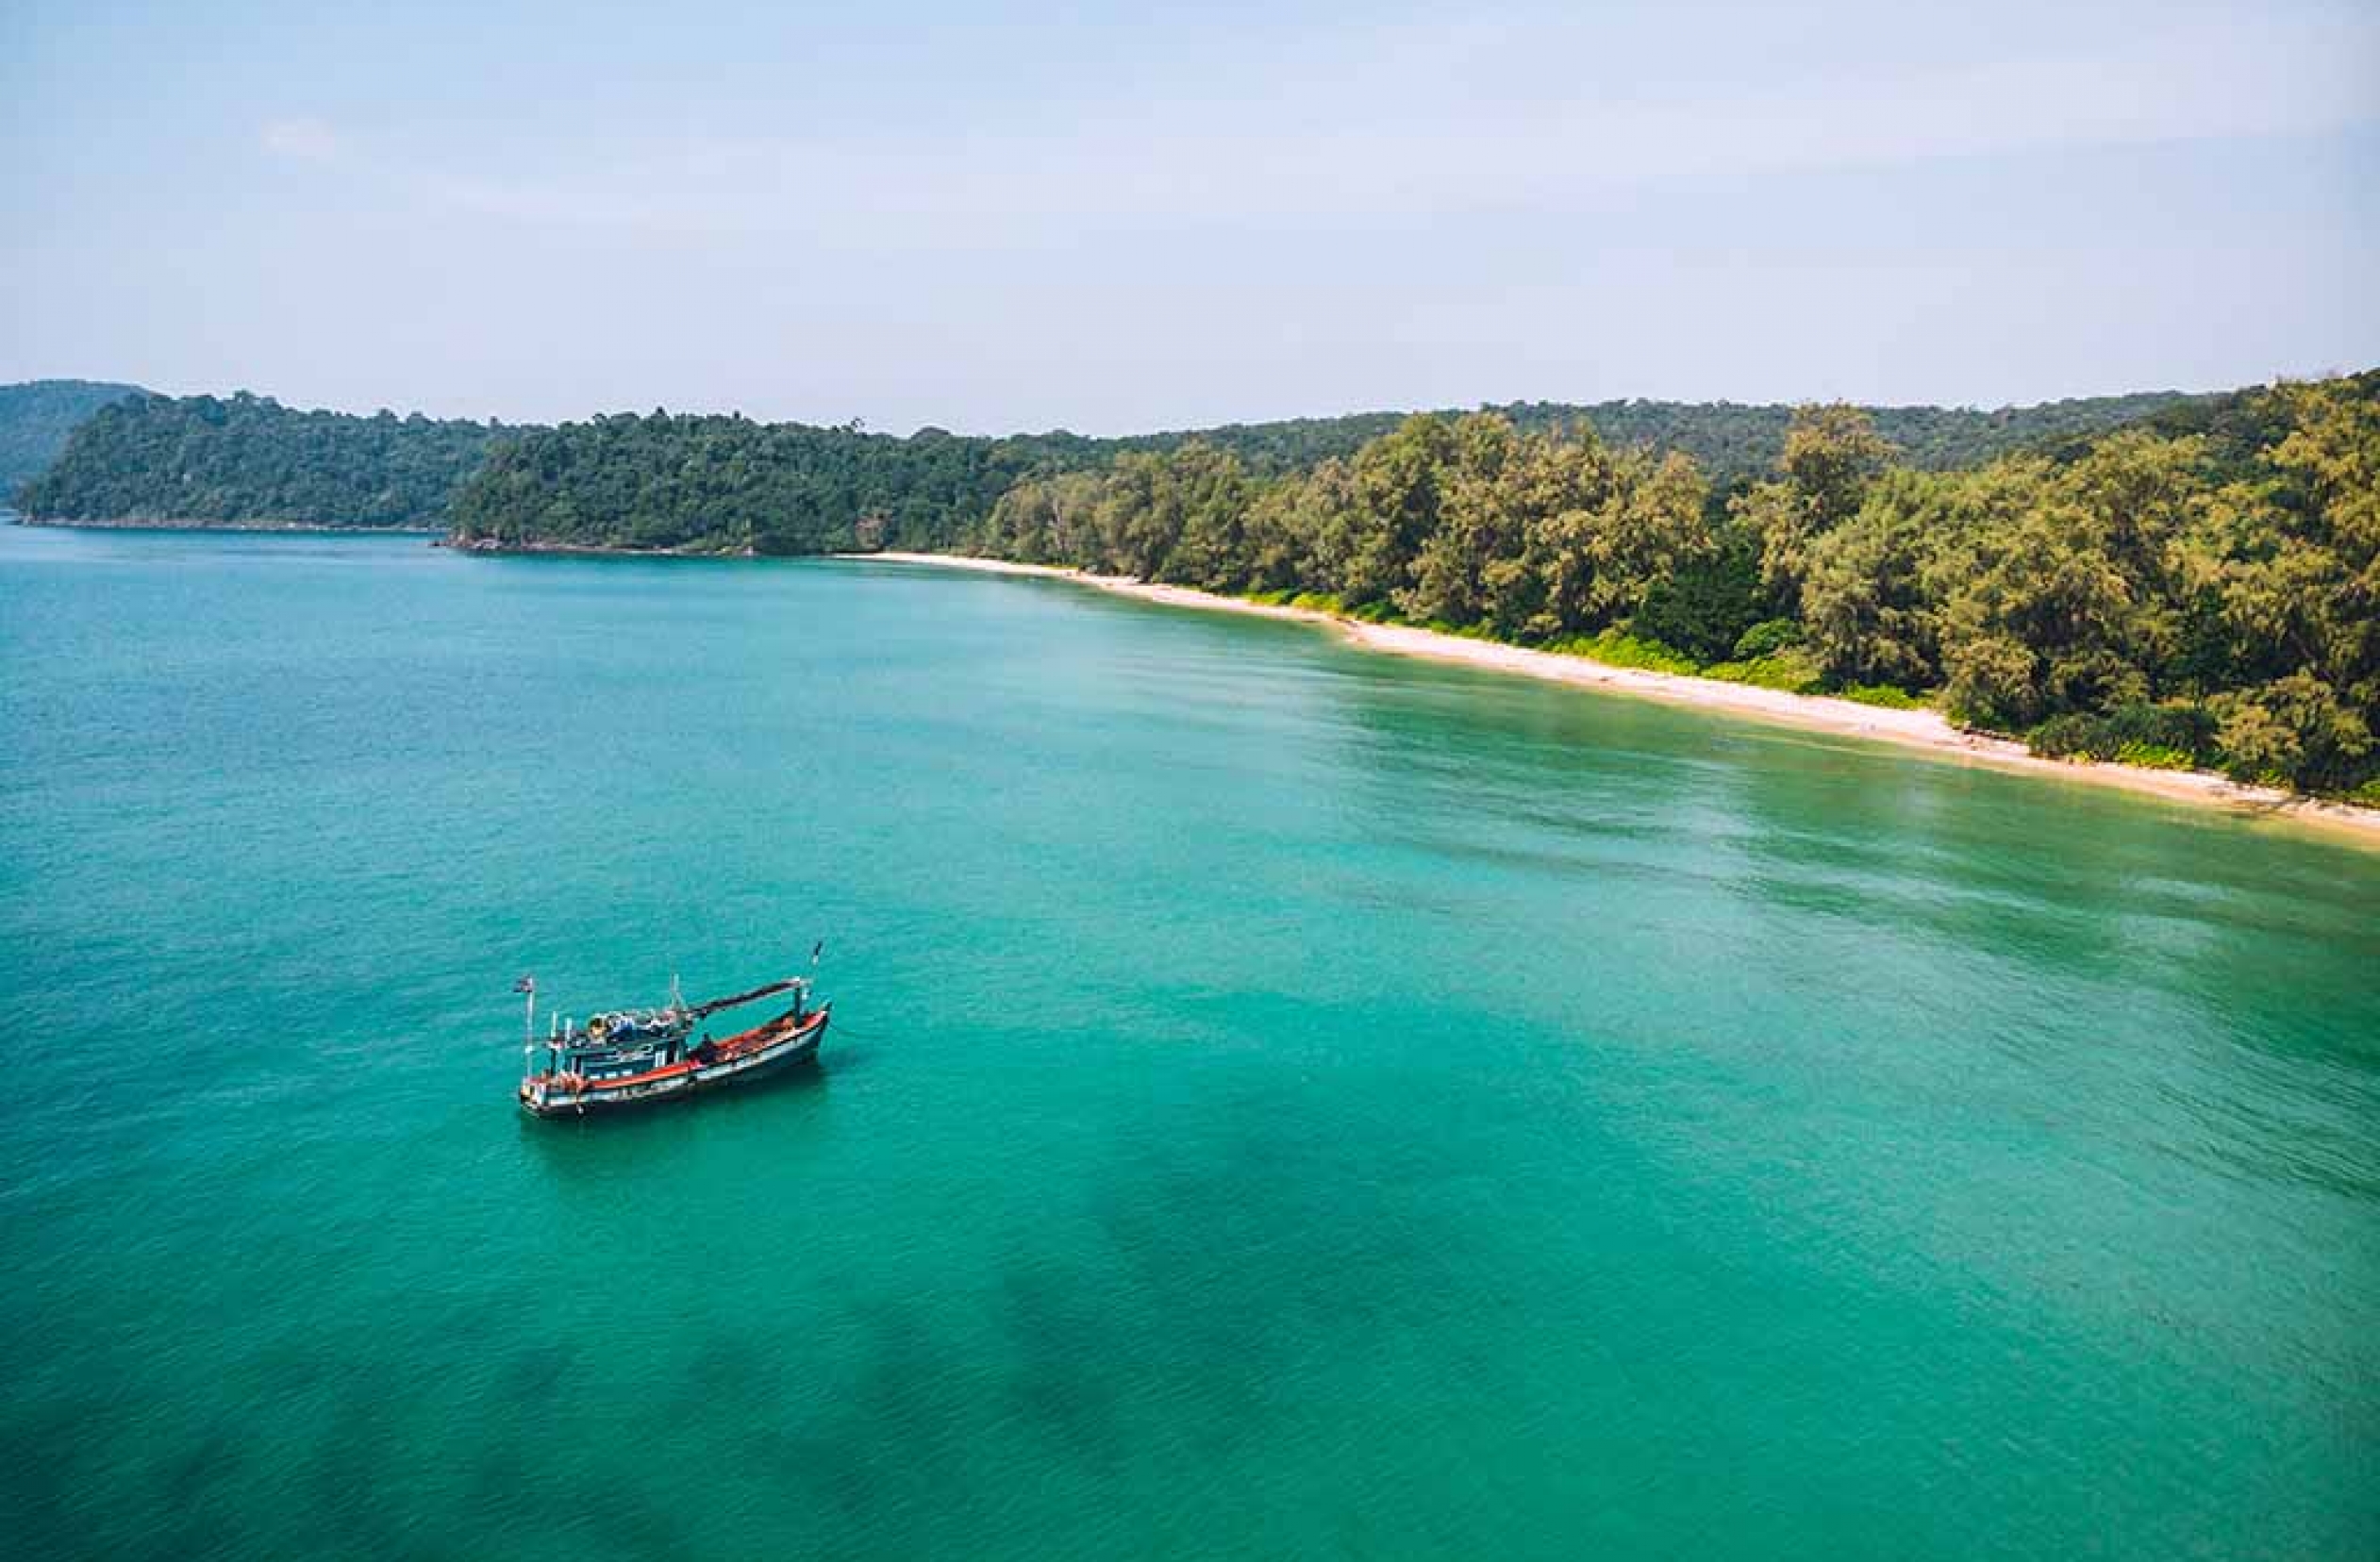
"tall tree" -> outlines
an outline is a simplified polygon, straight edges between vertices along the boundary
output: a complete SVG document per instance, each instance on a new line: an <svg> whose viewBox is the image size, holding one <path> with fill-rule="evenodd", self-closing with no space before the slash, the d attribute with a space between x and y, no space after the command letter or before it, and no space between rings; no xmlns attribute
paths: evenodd
<svg viewBox="0 0 2380 1562"><path fill-rule="evenodd" d="M1754 485L1738 503L1738 517L1761 540L1763 582L1789 615L1797 615L1810 544L1857 513L1870 483L1884 470L1893 455L1892 447L1876 433L1872 419L1864 409L1840 403L1797 407L1784 441L1779 478Z"/></svg>

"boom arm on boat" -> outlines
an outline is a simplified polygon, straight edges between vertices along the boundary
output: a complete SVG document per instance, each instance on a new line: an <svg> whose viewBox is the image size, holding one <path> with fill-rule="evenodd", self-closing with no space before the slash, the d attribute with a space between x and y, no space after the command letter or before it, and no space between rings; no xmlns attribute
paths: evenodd
<svg viewBox="0 0 2380 1562"><path fill-rule="evenodd" d="M716 1011L737 1006L806 986L808 978L797 976L779 980L738 994L699 1004L684 1011L691 1020L699 1020Z"/></svg>

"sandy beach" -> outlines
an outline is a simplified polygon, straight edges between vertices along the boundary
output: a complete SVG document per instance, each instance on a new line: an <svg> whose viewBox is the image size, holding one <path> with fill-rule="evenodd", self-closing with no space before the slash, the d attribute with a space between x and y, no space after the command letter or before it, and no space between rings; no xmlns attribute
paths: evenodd
<svg viewBox="0 0 2380 1562"><path fill-rule="evenodd" d="M1262 604L1182 587L1012 561L935 554L887 552L839 556L848 559L1064 579L1112 593L1170 606L1309 623L1332 628L1358 645L1392 654L1456 663L1852 737L1889 742L1946 759L2057 780L2105 786L2261 818L2288 820L2380 850L2380 809L2299 796L2277 789L2242 785L2217 774L2040 757L2015 740L1965 732L1933 709L1893 709L1834 697L1797 694L1706 678L1608 666L1580 656L1454 636L1407 625L1363 623L1311 609Z"/></svg>

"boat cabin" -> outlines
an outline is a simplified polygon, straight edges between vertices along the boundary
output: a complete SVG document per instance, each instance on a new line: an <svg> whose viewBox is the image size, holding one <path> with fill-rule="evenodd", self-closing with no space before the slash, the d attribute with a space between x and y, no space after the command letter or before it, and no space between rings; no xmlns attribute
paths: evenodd
<svg viewBox="0 0 2380 1562"><path fill-rule="evenodd" d="M593 1083L637 1076L704 1054L709 1036L690 1042L695 1022L714 1005L690 1007L674 995L672 1002L660 1008L613 1011L593 1016L582 1025L566 1017L555 1016L546 1042L545 1074ZM795 998L791 1017L797 1022L804 1016L808 982L796 978L763 990L791 990Z"/></svg>

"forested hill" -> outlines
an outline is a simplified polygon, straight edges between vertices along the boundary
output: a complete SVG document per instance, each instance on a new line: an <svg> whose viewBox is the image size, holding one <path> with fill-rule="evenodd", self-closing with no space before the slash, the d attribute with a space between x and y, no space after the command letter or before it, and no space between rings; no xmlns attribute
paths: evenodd
<svg viewBox="0 0 2380 1562"><path fill-rule="evenodd" d="M760 424L737 416L656 414L609 416L524 435L496 450L458 496L452 521L461 539L625 548L680 548L791 554L875 547L941 547L981 521L1011 483L1027 474L1101 468L1121 455L1168 452L1193 443L1231 455L1255 474L1278 476L1347 457L1400 427L1408 414L1368 413L1102 440L1061 432L988 440L927 429L905 439L840 427ZM1780 456L1793 409L1781 406L1624 401L1585 406L1528 402L1484 409L1523 432L1570 431L1586 423L1609 445L1685 453L1720 486L1772 471ZM2010 451L2096 433L2151 413L2196 406L2208 398L2155 392L1988 411L1929 407L1877 407L1867 414L1909 464L1928 471L1979 462Z"/></svg>
<svg viewBox="0 0 2380 1562"><path fill-rule="evenodd" d="M498 446L456 497L452 520L458 539L625 548L806 554L854 548L945 546L986 516L1011 484L1029 473L1091 466L1115 454L1113 445L1066 435L992 440L957 436L930 428L904 439L844 427L759 424L739 416L618 414L527 434Z"/></svg>
<svg viewBox="0 0 2380 1562"><path fill-rule="evenodd" d="M0 440L10 398L25 406L23 464L8 483L28 516L55 521L449 527L466 538L615 547L676 547L797 553L881 545L940 546L981 519L1009 485L1024 474L1101 467L1123 453L1173 450L1193 440L1235 455L1256 474L1289 474L1348 456L1397 427L1406 414L1367 413L1110 439L1057 432L989 440L927 429L905 439L840 427L757 424L741 416L616 414L550 430L295 409L262 396L162 398L122 387L51 382L0 390ZM1608 444L1686 452L1717 485L1751 478L1774 466L1792 413L1789 407L1634 401L1584 405L1518 403L1490 409L1525 432L1592 425ZM2087 436L2145 414L2201 407L2208 399L2156 392L1986 411L1927 407L1872 408L1876 428L1919 468L1944 469L2061 439Z"/></svg>
<svg viewBox="0 0 2380 1562"><path fill-rule="evenodd" d="M103 407L77 427L54 464L20 490L18 505L30 518L54 521L443 529L452 493L505 427L382 412L371 417L288 408L271 399L242 392L228 398L136 395Z"/></svg>
<svg viewBox="0 0 2380 1562"><path fill-rule="evenodd" d="M78 380L52 379L0 386L0 506L23 484L45 469L66 445L74 430L104 406L144 392L130 385Z"/></svg>
<svg viewBox="0 0 2380 1562"><path fill-rule="evenodd" d="M1778 460L1794 408L1782 404L1689 403L1635 399L1589 404L1520 402L1482 407L1524 432L1569 429L1585 421L1608 444L1684 452L1718 485L1767 473ZM1864 407L1876 431L1912 466L1930 471L1977 464L2011 451L2105 431L2168 409L2207 403L2216 398L2175 391L2151 391L1990 409L1917 406ZM1347 455L1396 428L1410 413L1386 411L1240 424L1096 441L1113 449L1159 451L1195 439L1233 454L1260 473L1293 471ZM1461 414L1450 408L1434 415L1451 418Z"/></svg>

